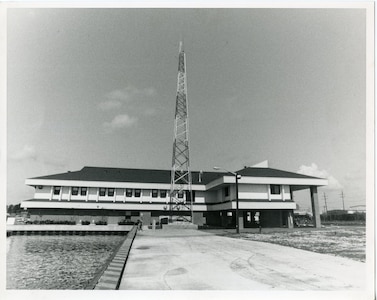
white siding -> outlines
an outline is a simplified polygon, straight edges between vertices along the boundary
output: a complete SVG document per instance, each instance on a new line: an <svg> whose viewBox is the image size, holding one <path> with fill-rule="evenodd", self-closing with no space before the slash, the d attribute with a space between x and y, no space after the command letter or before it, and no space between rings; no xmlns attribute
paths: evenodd
<svg viewBox="0 0 377 300"><path fill-rule="evenodd" d="M35 189L34 198L37 199L49 199L51 194L51 186L42 186L42 189L39 189L37 185L37 188Z"/></svg>
<svg viewBox="0 0 377 300"><path fill-rule="evenodd" d="M284 199L287 200L291 200L290 186L288 185L284 185Z"/></svg>
<svg viewBox="0 0 377 300"><path fill-rule="evenodd" d="M205 197L206 193L202 191L195 191L195 203L205 203Z"/></svg>
<svg viewBox="0 0 377 300"><path fill-rule="evenodd" d="M239 199L253 199L264 200L268 200L268 190L269 186L267 185L255 184L257 185L245 185L241 184L243 185L239 185Z"/></svg>
<svg viewBox="0 0 377 300"><path fill-rule="evenodd" d="M98 188L89 187L87 192L89 193L88 197L88 201L96 201L97 197L97 190ZM84 199L82 200L86 200L86 196L80 196Z"/></svg>

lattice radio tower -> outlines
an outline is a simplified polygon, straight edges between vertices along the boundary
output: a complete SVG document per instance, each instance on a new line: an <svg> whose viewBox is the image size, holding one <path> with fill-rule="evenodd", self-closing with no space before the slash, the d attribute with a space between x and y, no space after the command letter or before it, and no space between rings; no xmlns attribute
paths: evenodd
<svg viewBox="0 0 377 300"><path fill-rule="evenodd" d="M178 70L177 91L174 130L174 137L172 161L170 199L170 220L172 221L174 216L180 216L187 221L192 222L193 218L192 203L192 179L190 170L189 155L189 126L188 109L187 94L186 71L186 59L182 42L179 43L179 59Z"/></svg>

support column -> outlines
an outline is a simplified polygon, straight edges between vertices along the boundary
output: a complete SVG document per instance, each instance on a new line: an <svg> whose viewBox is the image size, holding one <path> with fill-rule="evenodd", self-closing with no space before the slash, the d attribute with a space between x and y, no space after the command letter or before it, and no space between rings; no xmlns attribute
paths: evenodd
<svg viewBox="0 0 377 300"><path fill-rule="evenodd" d="M143 213L142 211L142 216L139 217L142 219L143 226L149 226L151 223L151 212L147 212L149 211L145 212L145 210Z"/></svg>
<svg viewBox="0 0 377 300"><path fill-rule="evenodd" d="M293 219L293 215L292 211L289 211L288 214L288 218L287 222L288 228L294 228Z"/></svg>
<svg viewBox="0 0 377 300"><path fill-rule="evenodd" d="M317 187L315 186L311 186L310 189L311 200L312 210L313 215L314 227L319 228L321 228L320 211L319 207L318 196Z"/></svg>
<svg viewBox="0 0 377 300"><path fill-rule="evenodd" d="M239 214L239 229L241 232L244 228L244 222L243 211L240 211Z"/></svg>
<svg viewBox="0 0 377 300"><path fill-rule="evenodd" d="M199 226L204 224L204 221L203 212L194 212L193 215L193 224L199 225Z"/></svg>

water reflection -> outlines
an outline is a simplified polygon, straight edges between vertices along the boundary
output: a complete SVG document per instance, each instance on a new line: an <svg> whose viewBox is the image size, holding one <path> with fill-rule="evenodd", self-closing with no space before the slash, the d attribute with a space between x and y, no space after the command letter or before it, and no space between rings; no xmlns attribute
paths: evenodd
<svg viewBox="0 0 377 300"><path fill-rule="evenodd" d="M84 289L106 262L119 244L124 240L124 236L12 236L7 238L7 289Z"/></svg>

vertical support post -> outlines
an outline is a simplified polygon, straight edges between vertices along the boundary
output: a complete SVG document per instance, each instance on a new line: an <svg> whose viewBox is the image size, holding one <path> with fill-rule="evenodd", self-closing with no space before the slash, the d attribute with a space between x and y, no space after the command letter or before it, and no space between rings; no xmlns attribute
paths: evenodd
<svg viewBox="0 0 377 300"><path fill-rule="evenodd" d="M236 233L238 234L240 233L239 211L239 203L238 186L238 175L239 174L235 173L236 190Z"/></svg>
<svg viewBox="0 0 377 300"><path fill-rule="evenodd" d="M72 190L72 186L70 186L68 192L68 201L72 200L71 199Z"/></svg>
<svg viewBox="0 0 377 300"><path fill-rule="evenodd" d="M244 228L244 220L243 213L240 214L239 212L239 214L238 221L239 219L238 225L239 231L242 231Z"/></svg>
<svg viewBox="0 0 377 300"><path fill-rule="evenodd" d="M287 224L289 229L290 227L290 229L294 227L293 220L293 215L292 211L288 211L288 217Z"/></svg>
<svg viewBox="0 0 377 300"><path fill-rule="evenodd" d="M318 196L317 187L315 186L311 186L310 188L311 202L313 215L314 227L319 228L321 228L320 211L319 207Z"/></svg>

